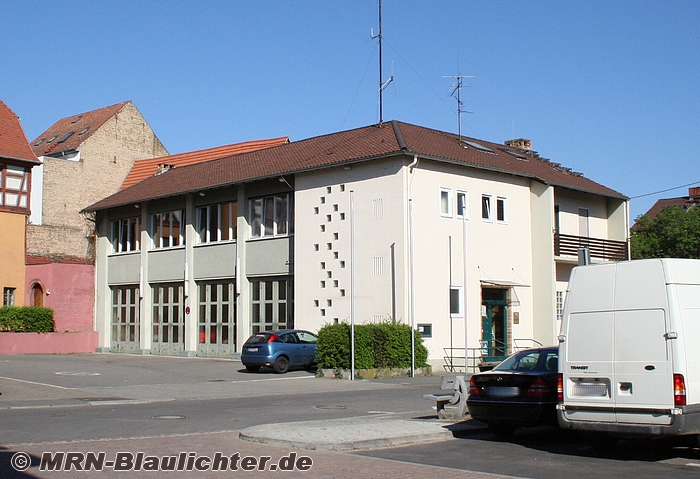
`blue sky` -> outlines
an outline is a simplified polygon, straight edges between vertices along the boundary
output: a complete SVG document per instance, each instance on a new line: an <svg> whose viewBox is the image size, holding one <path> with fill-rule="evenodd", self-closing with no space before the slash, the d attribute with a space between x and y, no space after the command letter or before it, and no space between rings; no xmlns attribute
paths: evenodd
<svg viewBox="0 0 700 479"><path fill-rule="evenodd" d="M457 101L450 97L453 75L471 75L462 91L465 113L462 120L462 134L498 143L516 137L530 138L537 152L632 198L632 219L647 210L657 199L687 195L687 186L655 195L633 197L700 181L697 153L700 147L700 1L537 1L383 0L383 67L385 80L393 73L395 80L384 92L383 117L457 133ZM378 42L370 38L371 29L378 33L378 0L118 1L25 1L0 4L0 98L21 117L26 134L31 141L58 119L132 99L171 154L255 139L283 136L296 140L378 123Z"/></svg>

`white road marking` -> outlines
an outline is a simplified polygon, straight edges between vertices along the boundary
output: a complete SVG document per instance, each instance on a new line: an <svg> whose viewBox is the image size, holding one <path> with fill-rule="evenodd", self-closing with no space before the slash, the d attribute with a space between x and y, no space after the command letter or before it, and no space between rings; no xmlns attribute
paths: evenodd
<svg viewBox="0 0 700 479"><path fill-rule="evenodd" d="M76 388L69 388L56 385L37 382L6 377L0 377L0 379L4 379L14 381L43 386L51 387L66 390L73 390Z"/></svg>

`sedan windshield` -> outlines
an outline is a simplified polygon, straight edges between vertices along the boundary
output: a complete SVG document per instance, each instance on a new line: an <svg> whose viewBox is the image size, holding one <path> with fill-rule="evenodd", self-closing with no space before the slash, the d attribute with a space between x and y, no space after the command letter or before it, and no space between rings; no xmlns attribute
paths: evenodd
<svg viewBox="0 0 700 479"><path fill-rule="evenodd" d="M518 353L508 358L493 369L496 371L556 371L558 366L558 350L554 349L545 349L541 350L531 350Z"/></svg>

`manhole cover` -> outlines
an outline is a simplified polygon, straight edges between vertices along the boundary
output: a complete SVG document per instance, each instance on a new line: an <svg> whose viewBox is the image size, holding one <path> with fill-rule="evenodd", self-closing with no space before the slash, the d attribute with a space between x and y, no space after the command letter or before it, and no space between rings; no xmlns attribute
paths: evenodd
<svg viewBox="0 0 700 479"><path fill-rule="evenodd" d="M224 382L227 380L223 379L209 379L206 381L211 382Z"/></svg>
<svg viewBox="0 0 700 479"><path fill-rule="evenodd" d="M152 417L155 419L170 420L187 419L188 417L189 416L179 415L160 415Z"/></svg>
<svg viewBox="0 0 700 479"><path fill-rule="evenodd" d="M336 409L340 410L342 409L346 409L346 406L342 405L317 405L313 407L317 409Z"/></svg>

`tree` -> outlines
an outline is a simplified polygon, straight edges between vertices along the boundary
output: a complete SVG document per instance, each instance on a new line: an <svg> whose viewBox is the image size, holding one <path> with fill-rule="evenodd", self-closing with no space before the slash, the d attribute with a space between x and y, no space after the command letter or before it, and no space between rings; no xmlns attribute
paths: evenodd
<svg viewBox="0 0 700 479"><path fill-rule="evenodd" d="M700 258L700 207L692 207L685 209L679 206L668 206L659 212L653 220L643 215L637 218L636 223L631 232L631 251L633 259L668 257L675 258Z"/></svg>

